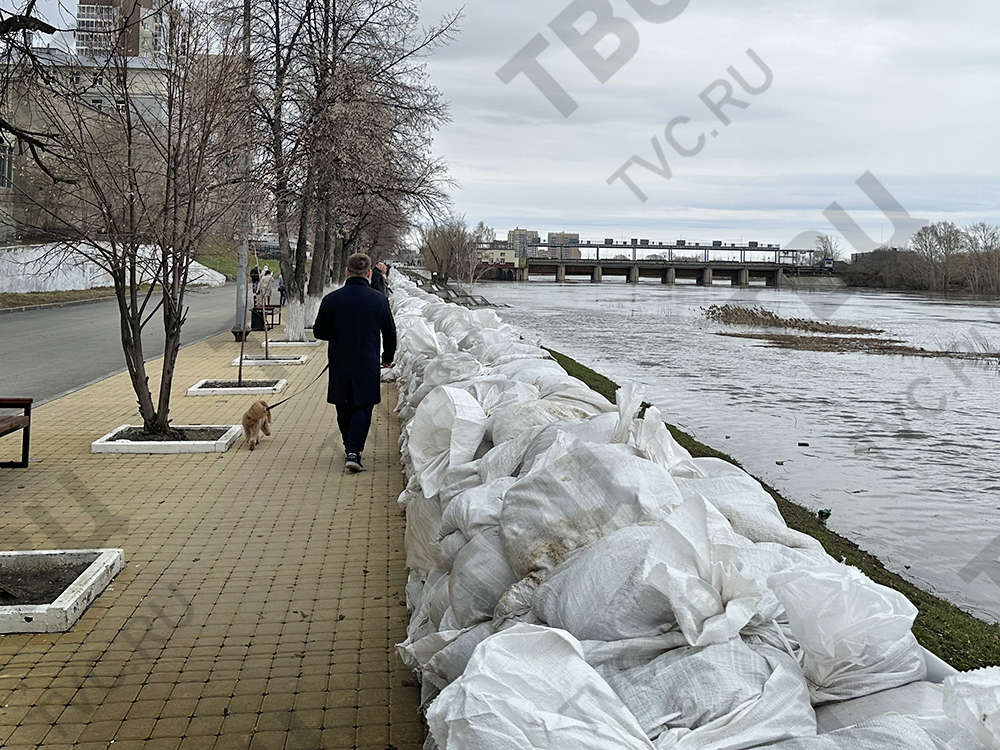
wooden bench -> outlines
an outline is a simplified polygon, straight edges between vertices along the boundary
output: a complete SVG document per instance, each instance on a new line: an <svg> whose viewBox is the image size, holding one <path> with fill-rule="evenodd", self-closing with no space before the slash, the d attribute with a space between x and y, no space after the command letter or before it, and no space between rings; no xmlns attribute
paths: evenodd
<svg viewBox="0 0 1000 750"><path fill-rule="evenodd" d="M0 409L22 409L24 414L6 415L0 415L0 437L22 430L22 457L20 462L0 462L0 468L26 468L28 464L30 437L31 407L33 398L0 398Z"/></svg>

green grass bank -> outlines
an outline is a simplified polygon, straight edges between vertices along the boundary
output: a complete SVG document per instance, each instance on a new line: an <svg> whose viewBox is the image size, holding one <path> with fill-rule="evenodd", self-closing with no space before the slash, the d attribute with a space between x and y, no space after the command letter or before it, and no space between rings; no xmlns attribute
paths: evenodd
<svg viewBox="0 0 1000 750"><path fill-rule="evenodd" d="M763 487L773 496L788 526L816 538L831 556L856 567L876 582L901 592L915 605L919 612L913 627L914 634L923 646L959 670L965 670L1000 665L1000 626L989 624L945 601L921 589L885 568L877 558L861 549L853 542L833 532L811 511L783 497L773 488L762 482ZM586 366L556 351L548 350L570 375L578 378L613 402L618 387L616 383ZM675 439L695 457L717 457L739 466L732 457L698 441L688 434L668 423L667 427Z"/></svg>

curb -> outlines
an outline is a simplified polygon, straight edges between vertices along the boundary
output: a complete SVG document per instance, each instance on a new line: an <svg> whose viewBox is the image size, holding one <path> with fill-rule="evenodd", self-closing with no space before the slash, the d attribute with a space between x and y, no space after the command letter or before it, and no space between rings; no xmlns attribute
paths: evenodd
<svg viewBox="0 0 1000 750"><path fill-rule="evenodd" d="M109 296L83 299L61 302L40 304L9 308L0 308L0 315L12 313L17 313L54 308L92 304L105 301L114 301L116 298L114 294Z"/></svg>

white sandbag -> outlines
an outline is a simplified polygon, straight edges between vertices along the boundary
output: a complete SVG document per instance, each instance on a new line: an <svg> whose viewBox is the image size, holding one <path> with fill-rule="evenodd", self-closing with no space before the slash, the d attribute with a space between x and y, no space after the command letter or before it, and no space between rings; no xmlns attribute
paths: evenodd
<svg viewBox="0 0 1000 750"><path fill-rule="evenodd" d="M680 502L680 495L673 480L665 470L635 455L633 449L623 445L596 445L579 443L573 452L546 466L528 474L509 488L505 496L500 521L501 536L511 565L521 578L535 571L549 572L571 551L582 547L619 528L632 524L665 519Z"/></svg>
<svg viewBox="0 0 1000 750"><path fill-rule="evenodd" d="M437 569L429 572L425 577L417 601L407 628L407 640L413 643L440 629L440 621L446 608L450 606L450 600L448 590L449 573L441 569ZM407 588L408 594L411 588L408 582Z"/></svg>
<svg viewBox="0 0 1000 750"><path fill-rule="evenodd" d="M521 436L530 429L540 427L564 420L578 420L591 416L584 410L578 407L540 399L538 400L504 405L495 409L491 415L490 428L487 436L496 445Z"/></svg>
<svg viewBox="0 0 1000 750"><path fill-rule="evenodd" d="M553 371L552 373L540 375L535 382L543 398L580 407L592 414L608 413L616 411L615 405L602 395L592 389L579 379L566 374Z"/></svg>
<svg viewBox="0 0 1000 750"><path fill-rule="evenodd" d="M784 607L789 624L803 650L805 675L809 681L814 704L859 697L924 679L926 667L921 650L910 630L918 610L900 593L875 583L853 567L834 562L815 566L800 565L769 577L768 584Z"/></svg>
<svg viewBox="0 0 1000 750"><path fill-rule="evenodd" d="M501 478L510 478L517 475L523 463L526 452L543 427L532 427L512 439L494 446L478 463L478 472L482 482L489 483Z"/></svg>
<svg viewBox="0 0 1000 750"><path fill-rule="evenodd" d="M772 496L766 492L758 481L738 468L726 464L734 470L721 475L693 478L674 475L683 497L699 495L711 502L730 522L736 532L754 542L770 542L796 548L822 550L822 545L813 537L788 528Z"/></svg>
<svg viewBox="0 0 1000 750"><path fill-rule="evenodd" d="M631 442L648 459L669 470L681 461L691 459L690 453L679 444L673 437L666 426L658 409L654 406L650 406L646 411L643 419L634 419L630 427Z"/></svg>
<svg viewBox="0 0 1000 750"><path fill-rule="evenodd" d="M484 622L462 631L458 637L453 639L439 650L425 663L423 673L424 677L432 680L437 686L442 689L461 676L466 669L469 661L477 646L494 633L491 622Z"/></svg>
<svg viewBox="0 0 1000 750"><path fill-rule="evenodd" d="M475 398L488 416L501 405L537 400L540 396L539 390L532 384L514 381L500 375L485 375L474 379L460 381L452 384L452 387L464 390Z"/></svg>
<svg viewBox="0 0 1000 750"><path fill-rule="evenodd" d="M469 627L488 620L492 620L496 606L502 596L519 579L508 564L500 539L498 528L494 526L483 530L471 538L455 559L449 584L451 606L459 627Z"/></svg>
<svg viewBox="0 0 1000 750"><path fill-rule="evenodd" d="M611 437L618 423L618 415L614 413L607 413L581 420L560 421L543 427L525 450L522 462L521 475L525 474L532 469L538 457L550 448L560 433L565 433L584 443L606 444L611 442Z"/></svg>
<svg viewBox="0 0 1000 750"><path fill-rule="evenodd" d="M816 708L817 727L820 734L851 726L888 713L895 713L926 718L942 718L946 717L943 707L943 687L939 684L921 681L850 700L825 704Z"/></svg>
<svg viewBox="0 0 1000 750"><path fill-rule="evenodd" d="M409 434L408 449L423 492L428 497L438 494L444 483L449 468L471 462L485 433L486 425L486 415L473 397L464 391L441 386L430 393L423 401L414 416Z"/></svg>
<svg viewBox="0 0 1000 750"><path fill-rule="evenodd" d="M449 385L456 382L469 380L481 376L484 371L482 364L472 356L466 353L457 352L441 354L431 360L427 365L424 371L424 384L433 386L442 385Z"/></svg>
<svg viewBox="0 0 1000 750"><path fill-rule="evenodd" d="M482 484L464 491L451 500L441 519L441 535L447 535L459 529L468 539L485 529L498 526L503 498L506 492L518 479L511 477L502 477L486 484Z"/></svg>
<svg viewBox="0 0 1000 750"><path fill-rule="evenodd" d="M656 746L690 749L725 748L740 750L816 733L816 721L805 682L796 662L781 652L755 653L737 638L728 642L702 647L677 649L661 655L648 664L607 678L609 683L637 719Z"/></svg>
<svg viewBox="0 0 1000 750"><path fill-rule="evenodd" d="M562 631L519 624L482 642L474 652L463 675L442 691L430 706L426 715L432 737L442 750L652 750L652 745L633 717L603 679L584 660L579 642Z"/></svg>
<svg viewBox="0 0 1000 750"><path fill-rule="evenodd" d="M969 731L983 744L993 750L1000 750L1000 667L989 667L947 677L943 684L943 706L948 716L961 726Z"/></svg>
<svg viewBox="0 0 1000 750"><path fill-rule="evenodd" d="M494 373L508 378L512 380L535 385L536 380L547 376L553 373L560 374L566 373L561 366L553 359L548 359L529 357L510 360L500 363L496 363L487 358L483 359L484 363L491 366ZM546 353L542 352L547 357Z"/></svg>
<svg viewBox="0 0 1000 750"><path fill-rule="evenodd" d="M612 442L621 443L627 442L631 425L641 408L643 402L644 388L634 381L628 381L616 390L616 403L619 421L612 436Z"/></svg>
<svg viewBox="0 0 1000 750"><path fill-rule="evenodd" d="M442 513L439 500L436 496L429 497L410 492L406 510L406 523L404 535L407 568L428 571L441 566L443 562L442 552L437 542L441 525Z"/></svg>
<svg viewBox="0 0 1000 750"><path fill-rule="evenodd" d="M819 735L793 739L768 746L771 750L983 750L983 746L964 730L947 719L925 719L893 714L887 714L850 727Z"/></svg>
<svg viewBox="0 0 1000 750"><path fill-rule="evenodd" d="M410 352L426 359L431 359L442 352L441 344L436 333L428 323L421 318L416 318L410 323L405 336L400 338L400 345L406 352Z"/></svg>
<svg viewBox="0 0 1000 750"><path fill-rule="evenodd" d="M463 548L468 543L469 538L459 530L456 530L442 536L438 543L441 559L441 567L450 571L453 567L456 558Z"/></svg>
<svg viewBox="0 0 1000 750"><path fill-rule="evenodd" d="M671 650L689 646L681 631L671 631L658 636L633 638L616 641L607 641L587 640L581 641L585 659L606 680L616 674L643 666L665 653Z"/></svg>
<svg viewBox="0 0 1000 750"><path fill-rule="evenodd" d="M668 598L678 626L692 646L702 646L735 638L754 615L763 592L756 582L741 573L738 567L739 542L728 522L719 512L700 498L689 498L676 508L661 525L660 532L653 538L645 571L647 584L661 592Z"/></svg>
<svg viewBox="0 0 1000 750"><path fill-rule="evenodd" d="M569 555L538 588L532 600L532 612L544 623L567 631L582 641L610 641L657 636L677 627L668 596L646 582L645 568L649 560L649 549L653 539L661 530L658 524L648 525L630 525L612 532L583 549Z"/></svg>
<svg viewBox="0 0 1000 750"><path fill-rule="evenodd" d="M431 659L445 647L460 637L465 631L455 629L438 631L425 636L415 641L408 640L396 645L397 652L404 663L414 671L423 670Z"/></svg>
<svg viewBox="0 0 1000 750"><path fill-rule="evenodd" d="M768 588L768 580L773 575L800 565L811 566L826 566L837 563L822 549L800 549L770 542L754 543L739 535L738 567L743 574L756 581L763 591L763 596L757 606L757 612L751 624L766 627L774 620L786 621L784 608L774 592Z"/></svg>

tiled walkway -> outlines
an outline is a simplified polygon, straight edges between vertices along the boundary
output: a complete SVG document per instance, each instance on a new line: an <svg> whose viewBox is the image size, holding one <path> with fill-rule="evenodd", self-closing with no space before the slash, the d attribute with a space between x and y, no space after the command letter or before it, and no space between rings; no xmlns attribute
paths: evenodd
<svg viewBox="0 0 1000 750"><path fill-rule="evenodd" d="M90 455L89 442L120 425L137 423L136 401L124 373L37 408L33 414L31 464L28 469L0 469L0 550L29 550L122 547L127 567L67 634L0 635L0 745L8 750L75 748L79 750L237 750L308 750L348 748L415 750L424 742L416 680L396 656L394 645L406 638L404 518L395 501L404 484L397 449L398 422L391 408L395 389L385 388L365 453L367 472L347 475L333 408L325 403L325 377L276 411L272 433L253 453L240 443L225 454L162 456ZM235 378L238 346L228 333L181 350L170 413L174 424L236 424L255 397L187 397L184 391L202 378ZM244 378L288 378L286 393L268 398L272 403L308 385L326 364L326 346L275 351L310 354L305 367L246 367ZM19 452L19 436L0 440L0 458ZM254 334L247 353L258 355L261 334Z"/></svg>

